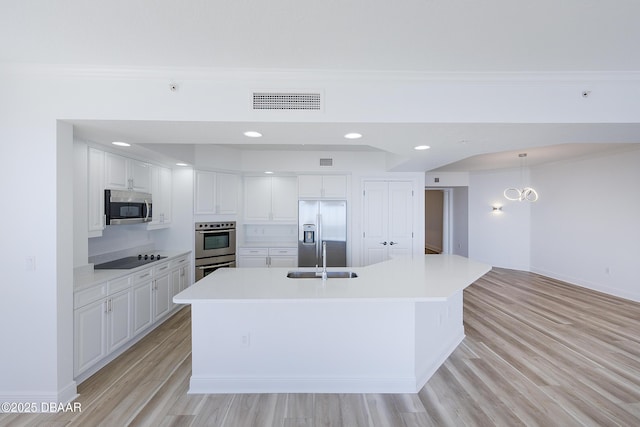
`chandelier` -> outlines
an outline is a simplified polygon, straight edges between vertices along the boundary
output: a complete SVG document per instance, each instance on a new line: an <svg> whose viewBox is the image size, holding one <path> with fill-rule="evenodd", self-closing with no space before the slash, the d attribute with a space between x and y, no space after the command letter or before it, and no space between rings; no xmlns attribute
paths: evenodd
<svg viewBox="0 0 640 427"><path fill-rule="evenodd" d="M538 194L535 189L531 187L527 187L519 188L512 187L504 190L504 197L509 200L514 201L525 201L534 202L538 200ZM521 159L521 184L523 183L524 169L524 164L527 154L528 153L522 153L517 156Z"/></svg>

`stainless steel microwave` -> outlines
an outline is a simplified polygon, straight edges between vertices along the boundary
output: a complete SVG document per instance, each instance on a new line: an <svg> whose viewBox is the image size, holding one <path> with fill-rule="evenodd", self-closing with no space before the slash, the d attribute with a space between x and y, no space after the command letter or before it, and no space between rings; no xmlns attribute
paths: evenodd
<svg viewBox="0 0 640 427"><path fill-rule="evenodd" d="M152 195L148 193L130 191L106 189L104 194L105 200L105 207L106 225L111 225L143 223L152 221Z"/></svg>

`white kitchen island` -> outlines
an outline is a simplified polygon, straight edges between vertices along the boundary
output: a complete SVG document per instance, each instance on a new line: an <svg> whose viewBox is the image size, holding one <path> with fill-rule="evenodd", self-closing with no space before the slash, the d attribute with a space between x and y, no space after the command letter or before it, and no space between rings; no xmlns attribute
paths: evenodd
<svg viewBox="0 0 640 427"><path fill-rule="evenodd" d="M397 259L351 270L359 277L346 279L293 279L285 277L291 269L275 268L253 269L219 269L174 297L174 302L192 305L192 374L189 393L285 393L306 392L329 393L417 393L464 338L462 293L465 288L490 270L490 266L453 255L427 255L417 258ZM329 267L329 271L347 270Z"/></svg>

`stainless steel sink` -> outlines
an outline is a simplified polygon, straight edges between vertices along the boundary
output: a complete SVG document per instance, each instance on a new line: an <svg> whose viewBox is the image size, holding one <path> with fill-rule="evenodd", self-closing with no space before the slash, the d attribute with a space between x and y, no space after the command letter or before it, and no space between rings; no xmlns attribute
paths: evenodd
<svg viewBox="0 0 640 427"><path fill-rule="evenodd" d="M288 278L300 279L303 278L321 278L320 274L313 271L289 271L287 275ZM358 277L355 272L347 271L327 271L327 278L356 278Z"/></svg>

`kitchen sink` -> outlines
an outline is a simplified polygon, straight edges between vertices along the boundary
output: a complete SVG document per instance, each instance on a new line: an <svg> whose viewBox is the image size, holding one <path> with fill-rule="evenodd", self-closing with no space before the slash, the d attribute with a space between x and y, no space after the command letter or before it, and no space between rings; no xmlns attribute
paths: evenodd
<svg viewBox="0 0 640 427"><path fill-rule="evenodd" d="M287 275L288 278L300 279L303 278L321 278L320 272L316 273L315 271L289 271ZM354 278L358 277L355 272L347 271L327 271L327 278Z"/></svg>

